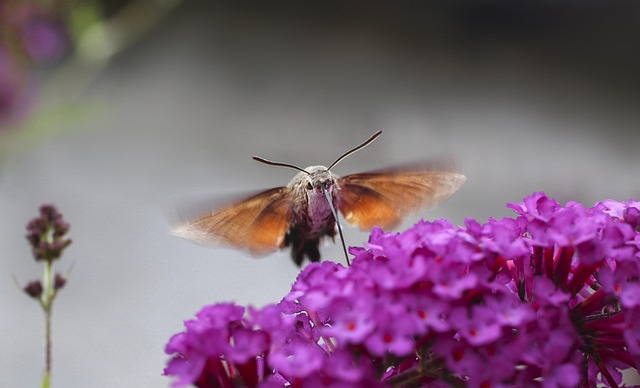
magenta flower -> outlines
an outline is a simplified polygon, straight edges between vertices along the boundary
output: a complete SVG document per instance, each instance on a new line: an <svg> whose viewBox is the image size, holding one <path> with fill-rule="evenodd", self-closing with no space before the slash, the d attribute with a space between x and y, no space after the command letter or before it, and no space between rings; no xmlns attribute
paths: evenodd
<svg viewBox="0 0 640 388"><path fill-rule="evenodd" d="M232 304L219 304L205 307L196 315L196 319L185 322L186 331L173 336L165 348L168 354L176 354L167 365L165 374L180 376L174 383L174 387L194 384L199 387L231 387L239 383L248 386L255 386L261 376L261 362L268 347L268 336L263 330L252 330L248 321L243 318L246 308Z"/></svg>
<svg viewBox="0 0 640 388"><path fill-rule="evenodd" d="M590 209L573 201L563 206L543 193L535 193L521 203L509 205L519 216L481 223L469 218L461 228L445 220L420 222L403 233L386 233L375 227L367 245L350 249L355 258L350 268L331 262L308 264L281 303L245 312L243 307L227 304L205 307L194 320L185 322L186 331L173 337L165 349L172 357L164 373L175 377L174 386L223 387L239 385L267 387L296 387L457 386L480 387L522 386L568 387L579 386L620 386L622 370L640 367L640 246L638 202L603 201Z"/></svg>

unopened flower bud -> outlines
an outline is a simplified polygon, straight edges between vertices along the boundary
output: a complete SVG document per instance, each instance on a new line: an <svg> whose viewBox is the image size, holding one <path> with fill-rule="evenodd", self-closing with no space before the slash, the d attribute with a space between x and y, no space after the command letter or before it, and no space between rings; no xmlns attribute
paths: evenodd
<svg viewBox="0 0 640 388"><path fill-rule="evenodd" d="M65 286L66 282L66 278L61 275L60 273L56 273L55 275L54 282L54 288L56 291L63 288Z"/></svg>
<svg viewBox="0 0 640 388"><path fill-rule="evenodd" d="M67 233L70 227L68 223L64 222L61 218L55 222L54 229L54 237L61 237Z"/></svg>
<svg viewBox="0 0 640 388"><path fill-rule="evenodd" d="M40 281L36 280L37 281L32 281L27 284L23 289L28 295L32 297L37 299L38 298L42 295L43 289L42 285Z"/></svg>
<svg viewBox="0 0 640 388"><path fill-rule="evenodd" d="M52 204L42 204L40 208L40 213L43 219L44 219L50 222L55 220L55 219L58 214L57 210L55 208Z"/></svg>

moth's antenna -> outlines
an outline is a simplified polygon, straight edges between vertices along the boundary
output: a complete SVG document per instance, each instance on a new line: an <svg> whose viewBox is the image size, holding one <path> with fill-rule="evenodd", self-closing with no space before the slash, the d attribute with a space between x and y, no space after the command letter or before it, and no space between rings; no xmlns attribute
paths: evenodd
<svg viewBox="0 0 640 388"><path fill-rule="evenodd" d="M307 176L311 174L307 171L297 166L290 164L278 162L271 161L258 156L253 156L252 159L265 164L276 166L287 167L298 170L307 174Z"/></svg>
<svg viewBox="0 0 640 388"><path fill-rule="evenodd" d="M349 267L351 264L348 255L341 226L337 213L332 203L331 197L330 196L327 190L323 184L322 188L331 210L337 226L340 238L345 256L347 264Z"/></svg>
<svg viewBox="0 0 640 388"><path fill-rule="evenodd" d="M356 147L348 151L344 154L341 156L328 167L327 170L329 170L336 165L345 158L365 147L369 145L371 143L378 137L382 134L382 130L380 130L372 135L370 138L363 143Z"/></svg>

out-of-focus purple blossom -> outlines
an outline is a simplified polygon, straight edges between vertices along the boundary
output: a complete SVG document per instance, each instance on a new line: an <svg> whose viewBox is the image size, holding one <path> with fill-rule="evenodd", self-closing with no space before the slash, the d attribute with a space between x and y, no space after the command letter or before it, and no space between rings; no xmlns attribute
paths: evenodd
<svg viewBox="0 0 640 388"><path fill-rule="evenodd" d="M173 357L164 373L175 376L175 385L193 384L199 387L224 387L239 383L251 386L284 387L466 386L471 387L530 386L564 387L605 385L620 386L622 370L640 367L640 239L634 217L637 202L604 201L589 209L574 201L563 206L543 193L535 193L521 203L508 205L519 214L516 218L492 219L483 224L469 218L461 228L445 220L420 222L403 233L386 233L375 227L366 246L349 250L355 257L350 268L331 262L309 264L299 275L289 294L278 304L250 310L246 317L243 308L229 304L210 307L195 322L186 321L186 331L173 337L166 349Z"/></svg>
<svg viewBox="0 0 640 388"><path fill-rule="evenodd" d="M8 29L7 37L15 48L14 55L18 56L22 55L28 61L35 63L46 62L57 59L63 54L70 42L63 22L65 13L65 9L61 7L48 8L42 3L27 1L9 3L5 7L5 15L0 14L0 18L4 18L3 23Z"/></svg>
<svg viewBox="0 0 640 388"><path fill-rule="evenodd" d="M59 59L72 47L72 39L67 31L66 24L70 7L62 3L51 4L35 1L0 1L0 25L2 29L0 36L0 129L10 128L24 118L31 110L37 98L38 83L35 78L34 74L39 65L49 63Z"/></svg>
<svg viewBox="0 0 640 388"><path fill-rule="evenodd" d="M57 23L42 17L37 17L25 24L22 28L22 39L25 50L31 59L36 62L48 62L60 58L64 53L67 47L67 40L62 27Z"/></svg>

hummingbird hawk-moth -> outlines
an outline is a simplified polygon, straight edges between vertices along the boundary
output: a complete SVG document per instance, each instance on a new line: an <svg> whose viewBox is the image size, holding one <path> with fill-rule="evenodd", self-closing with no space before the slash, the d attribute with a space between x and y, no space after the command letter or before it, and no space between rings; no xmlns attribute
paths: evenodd
<svg viewBox="0 0 640 388"><path fill-rule="evenodd" d="M263 255L283 247L291 247L291 255L295 264L300 267L306 256L312 263L320 260L319 243L325 237L336 238L337 208L346 221L367 231L377 226L387 229L397 226L405 216L422 208L430 207L452 195L466 180L465 176L453 169L431 164L417 164L339 177L329 171L343 159L373 142L383 131L378 131L365 142L345 153L329 166L311 166L304 169L290 164L274 162L256 156L252 159L268 164L292 168L300 172L285 186L270 189L184 222L174 229L174 234L201 244L224 244L249 251L254 255ZM339 221L337 230L342 234Z"/></svg>

